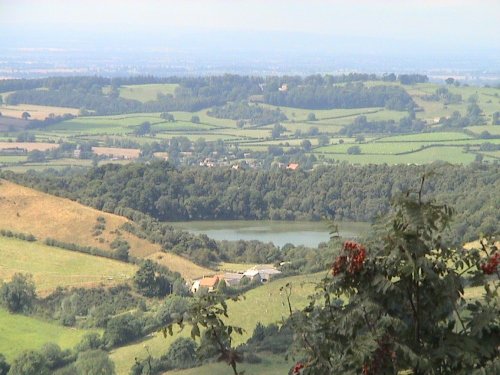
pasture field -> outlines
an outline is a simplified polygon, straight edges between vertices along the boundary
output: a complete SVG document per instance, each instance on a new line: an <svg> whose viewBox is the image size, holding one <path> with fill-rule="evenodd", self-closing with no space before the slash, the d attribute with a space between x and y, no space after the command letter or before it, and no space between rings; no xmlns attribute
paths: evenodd
<svg viewBox="0 0 500 375"><path fill-rule="evenodd" d="M17 163L26 161L27 157L26 155L0 155L0 165L5 164L15 164Z"/></svg>
<svg viewBox="0 0 500 375"><path fill-rule="evenodd" d="M292 359L286 360L283 355L274 355L265 353L267 354L264 356L259 356L262 358L262 362L258 364L254 364L244 363L238 364L238 369L244 371L245 375L278 375L287 374L291 367L293 367L295 363ZM230 367L224 363L212 363L203 366L190 369L171 371L166 372L165 375L231 375L235 374Z"/></svg>
<svg viewBox="0 0 500 375"><path fill-rule="evenodd" d="M446 141L467 140L473 139L472 137L462 132L433 132L429 133L424 133L403 135L399 135L383 137L380 138L376 141L393 142L442 142Z"/></svg>
<svg viewBox="0 0 500 375"><path fill-rule="evenodd" d="M353 164L387 164L391 165L400 164L428 164L438 160L455 164L471 164L475 159L475 154L464 152L461 147L447 146L449 147L442 146L444 147L433 147L411 153L398 155L380 154L376 155L370 154L353 155L345 154L324 154L326 158L331 158L337 161L346 161Z"/></svg>
<svg viewBox="0 0 500 375"><path fill-rule="evenodd" d="M4 354L9 362L11 361L24 350L31 349L37 350L47 342L54 342L64 349L69 349L74 347L86 333L93 332L85 330L65 327L20 314L11 314L2 308L0 308L0 353Z"/></svg>
<svg viewBox="0 0 500 375"><path fill-rule="evenodd" d="M158 94L162 94L165 95L169 94L173 95L175 93L175 89L180 85L176 84L144 84L142 85L124 85L119 88L120 97L127 99L135 100L145 103L143 102L153 101L157 100Z"/></svg>
<svg viewBox="0 0 500 375"><path fill-rule="evenodd" d="M52 125L45 129L35 130L37 140L42 140L78 142L82 140L91 140L100 142L99 146L105 146L107 137L144 144L185 136L192 141L202 138L209 142L221 139L227 143L239 143L240 149L254 151L267 151L268 145L279 145L287 150L291 147L298 146L305 139L309 139L314 147L317 147L317 137L308 136L310 128L315 127L332 137L331 144L325 148L314 148L313 153L331 153L338 154L337 160L364 162L370 158L362 155L356 156L346 154L347 145L334 145L342 138L346 144L351 142L336 133L352 123L357 116L366 116L369 121L393 120L397 122L401 118L407 116L407 112L388 110L384 108L365 108L314 110L258 104L266 108L279 109L289 118L281 123L286 129L281 138L275 140L271 139L271 132L274 124L255 127L247 125L243 128L237 128L235 120L214 118L208 115L209 108L194 112L172 111L175 122L167 122L160 118L160 113L141 113L106 116L85 116ZM485 125L467 127L467 133L450 131L405 135L369 135L361 146L363 153L377 155L373 162L387 162L393 164L399 162L424 163L433 161L432 157L458 163L469 163L474 160L477 149L469 149L470 154L464 155L458 150L453 150L451 155L460 157L454 161L450 155L440 155L449 149L431 150L421 150L422 146L438 145L443 146L470 147L482 144L483 139L474 139L475 134L478 138L483 131L487 131L493 136L500 136L500 126ZM442 85L435 83L427 83L402 86L423 110L415 112L417 117L425 120L432 125L436 119L449 116L456 110L465 116L469 96L476 96L478 104L484 112L484 119L490 125L493 113L500 110L500 90L495 88L454 86L445 86L450 92L462 95L462 102L458 104L446 104L442 101L428 101L423 99L424 95L432 94ZM124 85L119 90L122 97L143 101L155 100L158 93L169 94L173 93L178 85L173 84ZM63 168L67 165L78 164L68 161L52 162L42 165L38 163L27 165L13 165L9 163L9 169L21 172L31 169L40 170L48 166L55 168ZM133 133L140 124L147 121L151 123L155 136L138 136ZM400 85L396 83L376 81L363 83L367 86L386 85ZM196 124L190 121L193 116L200 117L200 123ZM411 153L398 160L393 156L402 153ZM308 121L309 113L314 113L317 121ZM494 155L485 155L487 160L495 160ZM496 143L497 139L488 139L492 143Z"/></svg>
<svg viewBox="0 0 500 375"><path fill-rule="evenodd" d="M242 327L246 330L242 336L235 335L235 344L244 343L253 333L253 329L259 321L265 325L272 323L280 322L282 318L288 316L288 310L284 294L280 294L280 288L290 282L293 286L291 300L294 308L299 309L305 307L308 302L307 295L312 292L314 287L313 283L319 281L325 274L320 272L319 274L295 276L279 279L263 285L244 294L245 299L237 302L228 301L228 310L229 318L228 323ZM147 348L153 357L158 357L166 353L170 344L177 338L183 336L189 336L190 328L186 327L180 334L165 338L162 333L154 333L146 339L136 343L115 349L111 353L111 358L115 363L118 374L127 374L134 363L134 358L143 359L148 356Z"/></svg>
<svg viewBox="0 0 500 375"><path fill-rule="evenodd" d="M495 126L491 125L481 125L479 126L475 126L467 127L466 129L471 132L478 135L485 131L489 132L491 135L496 136L500 136L500 126L498 125Z"/></svg>
<svg viewBox="0 0 500 375"><path fill-rule="evenodd" d="M22 113L27 112L31 115L30 119L43 120L51 114L58 115L71 114L77 116L80 110L76 108L44 106L28 104L20 104L18 105L4 105L0 106L0 111L3 116L8 116L20 119L22 118Z"/></svg>
<svg viewBox="0 0 500 375"><path fill-rule="evenodd" d="M16 273L27 273L32 274L39 295L47 295L59 286L66 287L91 287L99 285L114 285L130 279L136 272L138 266L109 259L70 251L45 245L39 242L31 242L0 236L0 280L8 281Z"/></svg>
<svg viewBox="0 0 500 375"><path fill-rule="evenodd" d="M136 114L105 116L87 116L61 122L50 126L44 129L46 131L53 131L68 134L122 134L129 132L133 132L134 128L145 122L149 122L152 124L160 123L164 121L159 116L159 114L151 113L149 114Z"/></svg>
<svg viewBox="0 0 500 375"><path fill-rule="evenodd" d="M118 236L117 231L121 233L121 237L130 243L130 254L137 257L144 257L161 251L161 247L119 229L123 224L129 221L126 218L87 207L70 200L49 195L0 179L0 228L23 233L31 233L40 240L51 238L68 243L74 243L79 245L96 247L111 251L110 244ZM183 257L178 263L173 262L166 264L171 270L189 278L185 273L189 262L193 267L197 267ZM93 232L98 217L103 217L106 221L104 230L96 237ZM177 264L183 264L182 269L176 269ZM172 259L177 259L177 255L171 254Z"/></svg>

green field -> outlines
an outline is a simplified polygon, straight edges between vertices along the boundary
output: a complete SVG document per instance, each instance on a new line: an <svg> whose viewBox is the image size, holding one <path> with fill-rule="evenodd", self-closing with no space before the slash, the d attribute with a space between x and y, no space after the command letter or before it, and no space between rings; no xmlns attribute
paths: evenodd
<svg viewBox="0 0 500 375"><path fill-rule="evenodd" d="M39 349L44 343L51 342L58 344L63 349L72 348L81 340L82 336L91 331L72 328L68 328L27 316L11 314L2 308L0 308L0 353L4 354L9 362L21 352L28 349Z"/></svg>
<svg viewBox="0 0 500 375"><path fill-rule="evenodd" d="M59 286L66 287L85 287L101 285L111 285L127 281L134 275L137 267L133 265L113 260L47 246L38 242L29 242L0 236L0 280L9 280L14 273L27 273L32 274L38 293L46 294Z"/></svg>
<svg viewBox="0 0 500 375"><path fill-rule="evenodd" d="M157 100L158 94L162 94L166 95L169 94L173 95L179 84L145 84L141 85L126 85L119 88L120 97L122 97L126 99L137 100L141 102L153 101Z"/></svg>
<svg viewBox="0 0 500 375"><path fill-rule="evenodd" d="M387 164L391 165L398 164L428 164L437 161L442 161L457 164L467 164L472 163L475 159L475 155L471 153L466 153L459 147L455 147L434 147L411 153L399 155L377 154L379 155L367 154L356 155L342 154L325 154L325 157L333 159L337 161L347 161L354 164Z"/></svg>
<svg viewBox="0 0 500 375"><path fill-rule="evenodd" d="M184 136L193 142L202 137L207 141L222 140L227 143L238 143L241 150L266 152L270 145L278 145L287 151L292 147L299 147L303 139L308 139L317 147L317 137L308 136L309 130L314 127L331 137L331 145L313 149L313 153L338 160L356 163L426 163L438 160L444 160L454 163L469 163L474 161L479 145L485 142L497 143L498 139L480 139L481 132L487 131L494 137L500 137L500 126L487 125L473 126L455 131L439 131L407 135L367 134L361 146L363 155L347 155L347 143L351 143L351 138L339 136L338 132L352 123L357 116L366 116L369 121L399 121L408 112L388 110L384 108L360 108L315 110L259 104L264 107L281 111L289 118L281 123L286 129L279 139L271 139L272 124L255 127L247 125L240 129L232 119L218 119L208 115L209 108L194 112L171 111L176 121L167 122L160 118L160 113L140 113L109 116L86 116L55 124L36 132L37 140L44 140L78 142L82 140L97 141L103 146L110 138L134 142L141 145ZM430 130L435 129L436 120L450 115L456 110L465 116L469 96L477 95L477 102L483 111L485 121L491 125L493 112L500 111L500 89L482 87L446 86L450 92L462 95L462 103L445 105L443 101L424 101L423 96L431 94L444 85L433 83L401 86L410 94L421 110L416 112L417 117L427 121ZM158 93L173 94L177 86L173 84L124 85L119 89L121 97L143 101L156 100ZM0 163L8 164L8 169L23 172L31 169L40 170L46 168L46 164L19 165L20 160L0 158ZM156 135L137 136L133 133L141 123L148 121ZM50 166L58 169L77 164L67 160L59 162L51 162ZM368 86L385 85L400 85L396 82L392 83L377 81L364 83ZM485 154L485 161L497 160L495 154ZM457 146L453 151L450 147L424 149L430 146ZM192 116L200 117L200 124L191 123ZM317 121L308 121L309 113L314 113ZM340 139L344 140L344 145L339 144ZM9 137L16 138L15 132ZM467 146L467 154L462 152ZM89 163L82 163L86 168Z"/></svg>
<svg viewBox="0 0 500 375"><path fill-rule="evenodd" d="M294 363L291 359L285 360L284 355L280 356L265 353L265 356L261 356L263 362L259 364L252 364L244 363L238 364L238 370L244 371L245 375L278 375L287 374L291 367L293 367ZM164 373L170 375L232 375L234 374L231 368L224 363L213 363L199 367L183 370L171 371Z"/></svg>
<svg viewBox="0 0 500 375"><path fill-rule="evenodd" d="M0 165L3 164L13 164L26 161L27 157L26 155L3 155L5 156L0 155Z"/></svg>

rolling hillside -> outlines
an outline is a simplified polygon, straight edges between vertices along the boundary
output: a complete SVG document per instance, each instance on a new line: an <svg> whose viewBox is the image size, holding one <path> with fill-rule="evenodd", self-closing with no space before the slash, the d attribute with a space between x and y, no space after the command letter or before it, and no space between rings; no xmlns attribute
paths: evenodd
<svg viewBox="0 0 500 375"><path fill-rule="evenodd" d="M135 273L137 266L122 262L52 247L36 242L29 242L11 238L0 237L0 281L9 280L14 273L28 273L32 275L37 289L37 294L42 295L49 293L59 286L64 287L85 287L101 285L112 285L123 282L131 278Z"/></svg>
<svg viewBox="0 0 500 375"><path fill-rule="evenodd" d="M21 351L29 349L38 349L49 341L58 344L61 348L66 349L73 348L81 339L84 335L90 331L66 327L43 321L39 319L21 315L8 313L5 309L0 308L0 353L4 354L9 362L15 358Z"/></svg>
<svg viewBox="0 0 500 375"><path fill-rule="evenodd" d="M244 328L245 332L242 336L234 335L235 343L240 344L246 341L253 333L254 327L260 322L265 325L280 322L288 316L288 308L285 296L279 289L288 283L292 283L292 293L291 300L294 308L299 309L305 307L308 302L307 296L313 292L314 287L313 283L320 280L324 273L309 275L304 275L288 277L271 282L249 291L244 294L245 298L238 302L228 301L229 323ZM166 353L170 344L177 338L181 336L189 336L190 328L186 327L180 334L173 337L164 338L162 333L155 333L145 340L115 349L111 353L111 358L115 363L118 375L127 375L137 357L140 361L148 356L148 351L154 357L158 357ZM186 372L190 374L198 373L195 368ZM241 369L247 368L243 364ZM256 374L254 371L249 373Z"/></svg>
<svg viewBox="0 0 500 375"><path fill-rule="evenodd" d="M137 257L147 257L153 254L158 254L161 250L160 246L149 242L119 229L128 219L120 216L102 212L82 205L67 199L56 197L5 181L0 179L0 229L32 234L42 241L47 238L51 238L68 243L74 243L79 245L97 247L111 252L110 243L118 237L118 232L130 245L130 254ZM162 264L190 279L213 273L213 271L198 266L186 259L172 254L168 254L168 261L162 260ZM104 218L105 222L101 234L95 235L95 229L99 217Z"/></svg>

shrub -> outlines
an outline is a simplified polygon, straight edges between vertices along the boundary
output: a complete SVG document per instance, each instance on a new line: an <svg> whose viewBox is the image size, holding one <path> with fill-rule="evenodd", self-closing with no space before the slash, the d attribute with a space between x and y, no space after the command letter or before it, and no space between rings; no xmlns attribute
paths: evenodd
<svg viewBox="0 0 500 375"><path fill-rule="evenodd" d="M29 350L21 353L18 357L14 359L8 374L11 375L49 375L50 373L47 363L43 356L39 353L33 350Z"/></svg>
<svg viewBox="0 0 500 375"><path fill-rule="evenodd" d="M96 374L103 375L115 375L115 367L113 362L109 358L108 354L101 350L90 350L79 354L76 362L75 363L75 367L78 375L92 375Z"/></svg>
<svg viewBox="0 0 500 375"><path fill-rule="evenodd" d="M114 317L109 320L105 331L103 337L107 347L112 347L130 342L138 338L142 335L142 322L136 317L130 314L125 314Z"/></svg>
<svg viewBox="0 0 500 375"><path fill-rule="evenodd" d="M11 312L28 312L31 308L36 298L35 285L30 274L22 274L16 273L12 278L11 282L5 283L0 287L0 302Z"/></svg>

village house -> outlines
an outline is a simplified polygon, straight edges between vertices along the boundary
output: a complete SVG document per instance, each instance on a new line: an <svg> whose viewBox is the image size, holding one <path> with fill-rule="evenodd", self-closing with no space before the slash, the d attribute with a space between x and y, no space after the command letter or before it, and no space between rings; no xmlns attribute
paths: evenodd
<svg viewBox="0 0 500 375"><path fill-rule="evenodd" d="M215 289L217 285L222 278L219 274L215 276L211 277L205 277L199 280L196 280L193 284L191 288L191 292L195 293L202 288L206 288L209 292L213 292Z"/></svg>
<svg viewBox="0 0 500 375"><path fill-rule="evenodd" d="M295 163L289 163L287 167L285 168L288 170L297 170L299 168L299 164Z"/></svg>

